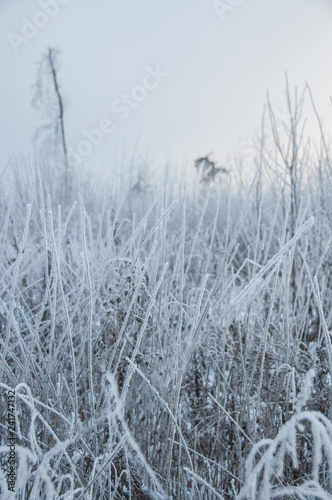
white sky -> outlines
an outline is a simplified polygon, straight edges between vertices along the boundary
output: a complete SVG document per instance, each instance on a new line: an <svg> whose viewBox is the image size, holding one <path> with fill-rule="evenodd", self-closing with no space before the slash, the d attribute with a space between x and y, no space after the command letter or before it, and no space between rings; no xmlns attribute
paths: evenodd
<svg viewBox="0 0 332 500"><path fill-rule="evenodd" d="M228 153L235 150L240 141L258 131L267 88L276 107L283 108L284 88L284 71L288 72L291 88L296 85L302 90L305 81L309 82L320 113L324 116L326 125L331 125L332 65L332 0L245 0L225 14L223 22L218 16L211 0L134 0L60 0L68 5L60 5L58 14L47 22L28 43L20 45L16 54L8 38L10 32L21 35L24 17L31 21L46 0L0 0L0 31L2 38L0 49L1 78L0 83L0 173L13 153L27 154L31 148L33 132L43 122L31 105L31 92L42 53L51 45L62 51L59 77L67 105L65 119L68 143L74 149L84 137L82 130L96 128L102 118L110 118L114 124L114 133L105 136L101 145L94 148L86 163L109 169L116 151L122 151L125 142L129 158L139 137L139 152L149 155L155 165L162 164L168 160L179 163L192 162L197 156L211 152L219 163L224 163ZM111 110L112 103L124 93L128 93L144 79L147 67L157 66L170 75L123 120ZM232 0L224 0L225 4L232 4Z"/></svg>

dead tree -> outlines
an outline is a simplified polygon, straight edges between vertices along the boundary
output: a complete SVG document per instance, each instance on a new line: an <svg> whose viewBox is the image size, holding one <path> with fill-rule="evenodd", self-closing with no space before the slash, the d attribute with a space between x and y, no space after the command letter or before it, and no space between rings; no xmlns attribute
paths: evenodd
<svg viewBox="0 0 332 500"><path fill-rule="evenodd" d="M32 102L33 106L47 116L47 122L36 132L36 139L44 133L44 140L48 148L58 150L60 145L63 168L64 188L64 197L67 201L71 190L71 178L69 168L68 152L64 121L64 104L58 77L58 51L53 48L49 48L47 52L43 57L40 66L36 82L33 88L33 98Z"/></svg>

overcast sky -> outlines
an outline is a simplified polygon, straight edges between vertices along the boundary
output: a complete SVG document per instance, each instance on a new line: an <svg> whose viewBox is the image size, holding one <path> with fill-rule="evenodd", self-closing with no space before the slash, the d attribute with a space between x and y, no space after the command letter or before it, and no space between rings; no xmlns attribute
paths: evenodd
<svg viewBox="0 0 332 500"><path fill-rule="evenodd" d="M41 56L50 46L61 50L59 78L66 105L65 121L68 142L72 151L78 151L80 142L86 140L88 132L101 126L104 130L101 144L90 149L84 161L108 170L116 151L122 151L124 144L130 157L136 142L142 155L148 154L155 165L170 161L178 163L191 162L199 155L213 152L218 163L225 163L228 153L237 149L240 140L246 140L259 129L267 88L275 107L282 109L284 94L284 71L288 72L290 85L302 89L306 80L310 84L319 110L328 126L332 113L330 97L332 93L332 0L227 0L216 2L212 0L79 0L0 0L0 30L2 37L0 57L1 79L0 135L1 139L0 166L1 171L12 154L22 153L26 155L31 149L33 131L43 122L31 105L31 87L35 81Z"/></svg>

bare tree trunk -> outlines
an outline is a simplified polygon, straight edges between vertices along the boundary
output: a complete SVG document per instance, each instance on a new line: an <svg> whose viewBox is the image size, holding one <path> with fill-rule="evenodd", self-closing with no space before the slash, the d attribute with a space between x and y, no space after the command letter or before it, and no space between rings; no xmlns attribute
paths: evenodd
<svg viewBox="0 0 332 500"><path fill-rule="evenodd" d="M53 81L58 103L59 109L59 116L58 118L60 123L61 137L64 160L65 172L64 176L65 190L65 200L68 200L71 189L71 181L69 173L69 169L68 154L65 132L64 123L64 109L63 102L58 83L56 70L53 59L53 49L49 48L48 51L48 56L49 64L51 69Z"/></svg>

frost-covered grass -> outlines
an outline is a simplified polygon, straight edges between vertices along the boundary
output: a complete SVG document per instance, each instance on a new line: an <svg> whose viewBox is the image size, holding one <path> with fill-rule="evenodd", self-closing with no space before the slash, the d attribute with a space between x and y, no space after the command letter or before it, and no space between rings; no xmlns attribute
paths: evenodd
<svg viewBox="0 0 332 500"><path fill-rule="evenodd" d="M0 201L0 401L1 407L0 462L1 498L89 499L154 498L203 499L332 498L332 445L331 400L332 354L330 333L332 317L331 284L331 245L332 227L330 167L328 157L312 158L310 177L296 185L296 213L286 184L277 185L261 156L260 171L250 187L226 182L217 189L164 186L165 190L136 190L133 178L122 188L93 190L86 180L61 207L58 203L61 180L32 171L28 185L20 177L3 179L4 194ZM16 390L17 471L16 494L7 491L4 467L7 459L7 391Z"/></svg>

